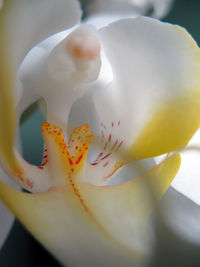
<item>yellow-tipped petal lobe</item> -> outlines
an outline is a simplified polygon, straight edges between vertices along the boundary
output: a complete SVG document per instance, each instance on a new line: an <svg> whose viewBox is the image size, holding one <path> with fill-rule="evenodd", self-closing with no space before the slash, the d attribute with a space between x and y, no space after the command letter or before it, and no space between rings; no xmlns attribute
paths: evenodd
<svg viewBox="0 0 200 267"><path fill-rule="evenodd" d="M158 199L164 194L179 168L180 164L180 159L179 155L174 155L153 169L149 171L146 175L149 181L146 186L143 177L141 177L129 182L115 186L99 187L82 183L78 183L78 188L85 205L80 202L80 199L69 184L65 186L52 188L49 192L34 194L29 194L17 191L8 186L0 182L0 197L3 201L33 235L63 262L74 263L70 266L75 266L80 263L84 266L108 266L132 266L133 262L143 259L143 255L147 255L146 247L142 248L147 243L151 242L151 236L149 235L147 226L148 218L153 207L147 185L150 184L156 191L156 198ZM106 256L102 260L100 255ZM117 258L113 262L113 256Z"/></svg>

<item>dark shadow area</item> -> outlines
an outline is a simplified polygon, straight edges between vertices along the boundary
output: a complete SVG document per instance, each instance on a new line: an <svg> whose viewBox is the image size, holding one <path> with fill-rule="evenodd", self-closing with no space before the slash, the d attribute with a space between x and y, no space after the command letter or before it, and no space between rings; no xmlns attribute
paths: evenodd
<svg viewBox="0 0 200 267"><path fill-rule="evenodd" d="M62 267L39 243L35 240L19 222L15 220L13 227L8 237L6 242L1 250L0 257L0 266L3 267L39 267L43 266L54 267Z"/></svg>

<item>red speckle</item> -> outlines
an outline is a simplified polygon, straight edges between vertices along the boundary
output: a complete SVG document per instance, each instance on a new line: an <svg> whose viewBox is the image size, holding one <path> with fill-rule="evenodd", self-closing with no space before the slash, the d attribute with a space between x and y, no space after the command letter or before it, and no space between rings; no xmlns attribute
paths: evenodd
<svg viewBox="0 0 200 267"><path fill-rule="evenodd" d="M103 154L102 151L98 156L99 159Z"/></svg>
<svg viewBox="0 0 200 267"><path fill-rule="evenodd" d="M75 148L77 151L78 147L78 146L76 146Z"/></svg>
<svg viewBox="0 0 200 267"><path fill-rule="evenodd" d="M111 149L111 152L113 150L118 143L118 139L117 139Z"/></svg>
<svg viewBox="0 0 200 267"><path fill-rule="evenodd" d="M38 166L38 168L42 170L43 169L45 168L42 166Z"/></svg>
<svg viewBox="0 0 200 267"><path fill-rule="evenodd" d="M81 154L75 163L76 164L78 164L82 158L83 156L83 154Z"/></svg>
<svg viewBox="0 0 200 267"><path fill-rule="evenodd" d="M68 157L69 164L72 165L73 165L73 163L70 157Z"/></svg>
<svg viewBox="0 0 200 267"><path fill-rule="evenodd" d="M34 182L29 180L28 178L26 182L28 186L32 189L34 184Z"/></svg>
<svg viewBox="0 0 200 267"><path fill-rule="evenodd" d="M106 150L108 143L106 143L104 147L104 150Z"/></svg>
<svg viewBox="0 0 200 267"><path fill-rule="evenodd" d="M120 148L120 147L123 143L123 141L121 141L117 148L116 149L116 150Z"/></svg>
<svg viewBox="0 0 200 267"><path fill-rule="evenodd" d="M101 160L103 160L110 156L111 154L112 153L108 153L108 154L104 156Z"/></svg>
<svg viewBox="0 0 200 267"><path fill-rule="evenodd" d="M112 127L114 127L114 122L112 122Z"/></svg>
<svg viewBox="0 0 200 267"><path fill-rule="evenodd" d="M90 164L93 166L94 166L98 164L98 162L95 162Z"/></svg>
<svg viewBox="0 0 200 267"><path fill-rule="evenodd" d="M118 121L118 126L120 126L120 121Z"/></svg>
<svg viewBox="0 0 200 267"><path fill-rule="evenodd" d="M112 137L112 134L110 134L108 140L108 142L110 142Z"/></svg>
<svg viewBox="0 0 200 267"><path fill-rule="evenodd" d="M105 167L109 164L109 161L108 161L102 166Z"/></svg>

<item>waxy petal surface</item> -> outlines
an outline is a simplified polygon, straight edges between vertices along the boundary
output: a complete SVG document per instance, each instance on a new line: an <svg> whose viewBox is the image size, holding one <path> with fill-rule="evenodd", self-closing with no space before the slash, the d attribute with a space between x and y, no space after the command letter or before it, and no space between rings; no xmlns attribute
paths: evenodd
<svg viewBox="0 0 200 267"><path fill-rule="evenodd" d="M82 262L82 266L100 266L101 263L105 266L120 266L124 263L126 267L145 259L145 254L147 257L151 239L148 235L144 235L148 220L153 204L147 197L148 193L148 182L145 188L145 180L141 177L134 180L117 186L97 187L81 183L77 183L77 187L81 196L75 194L74 189L68 181L65 186L52 188L49 192L34 194L29 194L17 191L2 183L0 185L0 196L3 201L15 214L31 232L42 243L63 262L76 266ZM180 164L180 159L179 155L174 155L147 173L149 185L155 190L156 199L159 199L167 189L179 168ZM79 251L78 258L75 252ZM142 251L140 246L144 246L143 251ZM148 246L146 249L145 244Z"/></svg>
<svg viewBox="0 0 200 267"><path fill-rule="evenodd" d="M179 149L186 145L199 126L200 88L199 68L200 54L199 49L189 34L182 28L148 18L142 17L119 21L111 24L100 31L101 38L113 72L113 82L102 91L99 91L95 96L96 107L99 114L100 119L108 129L108 133L112 131L111 127L112 122L117 123L120 121L120 129L113 131L113 135L123 140L126 147L131 146L131 153L136 159L155 156L172 150Z"/></svg>

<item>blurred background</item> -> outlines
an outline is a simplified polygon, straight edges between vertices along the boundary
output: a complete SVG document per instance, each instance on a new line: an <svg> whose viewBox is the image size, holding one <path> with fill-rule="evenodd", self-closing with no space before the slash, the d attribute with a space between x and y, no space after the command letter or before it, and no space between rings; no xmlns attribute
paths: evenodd
<svg viewBox="0 0 200 267"><path fill-rule="evenodd" d="M37 267L41 266L56 267L60 266L54 258L43 248L38 243L23 227L16 219L13 226L13 227L3 247L0 251L0 266L5 267ZM42 152L42 141L40 133L40 128L43 118L40 112L34 104L30 109L31 115L27 118L27 114L23 116L21 124L21 132L22 144L24 152L24 157L30 162L36 165L40 163ZM173 4L170 11L167 16L162 19L162 20L185 27L195 40L200 44L200 0L174 0ZM185 262L184 266L193 267L200 267L200 250L198 251L191 245L185 247L182 249L181 245L179 250L176 246L176 251L170 250L170 253L168 249L176 240L176 239L171 238L169 244L165 244L165 248L161 243L159 248L157 248L158 256L154 261L152 267L176 266L177 267L182 266L181 262ZM86 6L88 2L92 2L92 0L89 1L85 0L82 3L85 17L87 15ZM184 258L184 254L189 252L192 256L188 259ZM149 9L147 14L151 14L151 9ZM199 254L199 259L195 256ZM163 234L163 240L165 237Z"/></svg>

